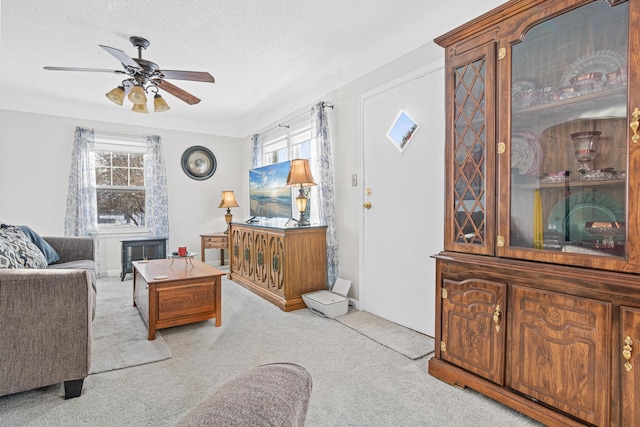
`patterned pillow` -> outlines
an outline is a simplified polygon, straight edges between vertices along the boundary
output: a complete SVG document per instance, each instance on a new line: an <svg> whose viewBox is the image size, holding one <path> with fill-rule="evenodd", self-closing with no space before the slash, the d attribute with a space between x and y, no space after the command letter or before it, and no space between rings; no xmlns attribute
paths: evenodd
<svg viewBox="0 0 640 427"><path fill-rule="evenodd" d="M29 268L42 269L47 268L48 263L42 251L35 245L31 241L18 227L3 224L0 228L0 241L2 241L11 248L20 265L24 268Z"/></svg>
<svg viewBox="0 0 640 427"><path fill-rule="evenodd" d="M16 254L10 244L4 240L5 239L0 238L0 269L20 269L24 267L17 258Z"/></svg>

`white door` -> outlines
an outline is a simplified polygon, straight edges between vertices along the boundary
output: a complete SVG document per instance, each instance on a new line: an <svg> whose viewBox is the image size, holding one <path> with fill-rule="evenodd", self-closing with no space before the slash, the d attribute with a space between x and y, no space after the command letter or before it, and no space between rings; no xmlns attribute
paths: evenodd
<svg viewBox="0 0 640 427"><path fill-rule="evenodd" d="M442 249L444 202L444 74L441 62L422 71L364 95L362 99L363 149L363 221L360 296L360 308L385 319L431 336L435 336L435 260L429 257ZM398 114L403 111L419 125L403 151L386 136Z"/></svg>

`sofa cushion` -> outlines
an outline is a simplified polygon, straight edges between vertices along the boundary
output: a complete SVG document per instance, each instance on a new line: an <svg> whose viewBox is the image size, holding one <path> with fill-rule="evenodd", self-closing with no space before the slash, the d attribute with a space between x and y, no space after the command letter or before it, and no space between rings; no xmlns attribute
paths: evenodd
<svg viewBox="0 0 640 427"><path fill-rule="evenodd" d="M19 227L3 224L0 227L0 241L2 241L12 249L19 263L25 268L45 269L48 264L43 252L34 244L31 241Z"/></svg>
<svg viewBox="0 0 640 427"><path fill-rule="evenodd" d="M44 255L46 259L48 264L51 264L59 261L60 257L54 248L39 235L39 234L29 227L24 225L18 225L17 227L21 229L25 234L41 251Z"/></svg>
<svg viewBox="0 0 640 427"><path fill-rule="evenodd" d="M53 264L48 266L49 269L83 269L89 272L93 289L97 290L96 286L97 278L97 268L96 263L92 260L77 260L63 263L59 263Z"/></svg>

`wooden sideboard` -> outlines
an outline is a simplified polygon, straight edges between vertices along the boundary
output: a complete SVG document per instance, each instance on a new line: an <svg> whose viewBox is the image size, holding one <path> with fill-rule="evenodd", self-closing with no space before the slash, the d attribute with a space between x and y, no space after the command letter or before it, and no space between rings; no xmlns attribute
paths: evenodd
<svg viewBox="0 0 640 427"><path fill-rule="evenodd" d="M326 226L295 227L291 228L260 224L244 224L232 223L230 229L230 279L276 305L284 311L290 311L306 307L300 295L327 288L326 239Z"/></svg>

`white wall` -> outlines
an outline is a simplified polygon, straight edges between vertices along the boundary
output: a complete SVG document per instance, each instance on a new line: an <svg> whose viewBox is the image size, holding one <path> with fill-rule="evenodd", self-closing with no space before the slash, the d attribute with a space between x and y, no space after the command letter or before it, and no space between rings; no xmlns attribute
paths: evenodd
<svg viewBox="0 0 640 427"><path fill-rule="evenodd" d="M318 100L331 101L336 108L327 110L334 158L336 222L339 246L339 276L353 281L349 297L355 300L359 300L359 244L361 232L362 193L361 180L362 175L361 152L361 97L366 93L438 60L443 60L444 50L433 43L429 43L393 62ZM423 101L444 110L444 95L439 93L426 95ZM279 121L266 126L262 131L270 129L279 123L286 123L287 119L295 117L309 110L311 106L306 106ZM411 250L420 244L420 239L408 235L403 250ZM358 174L358 186L350 185L353 172ZM400 212L401 217L412 218L415 212ZM434 204L441 204L443 200L435 200ZM390 217L389 221L390 227L395 219ZM251 145L247 136L246 145ZM444 158L442 164L444 174Z"/></svg>
<svg viewBox="0 0 640 427"><path fill-rule="evenodd" d="M63 235L68 178L74 134L76 126L91 128L100 132L134 135L156 134L161 135L166 164L169 196L170 250L182 244L200 253L200 241L199 234L223 230L227 227L224 218L225 209L217 208L223 190L233 190L241 208L231 209L235 219L248 216L248 169L246 160L249 156L249 146L240 139L234 138L122 125L104 122L0 110L0 221L5 223L30 226L43 235ZM212 150L217 160L217 170L212 178L202 181L191 180L182 170L180 162L183 151L194 145L202 145ZM118 237L100 240L100 273L117 274L120 270L120 246ZM219 250L208 250L207 262L218 263Z"/></svg>

